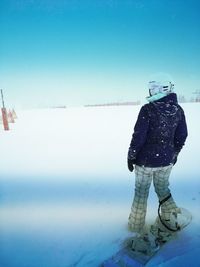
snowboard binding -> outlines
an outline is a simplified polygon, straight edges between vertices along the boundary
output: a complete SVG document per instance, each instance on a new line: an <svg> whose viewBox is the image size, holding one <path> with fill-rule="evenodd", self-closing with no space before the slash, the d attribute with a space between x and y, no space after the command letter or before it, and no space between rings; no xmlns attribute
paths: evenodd
<svg viewBox="0 0 200 267"><path fill-rule="evenodd" d="M168 196L161 201L159 201L158 214L158 216L161 227L162 226L161 228L164 232L164 230L170 233L175 233L182 230L184 228L189 224L192 219L192 215L186 209L182 208L177 208L173 210L172 210L168 221L163 219L161 214L160 213L161 205L162 205L172 197L170 193ZM158 220L158 219L156 220L157 222Z"/></svg>

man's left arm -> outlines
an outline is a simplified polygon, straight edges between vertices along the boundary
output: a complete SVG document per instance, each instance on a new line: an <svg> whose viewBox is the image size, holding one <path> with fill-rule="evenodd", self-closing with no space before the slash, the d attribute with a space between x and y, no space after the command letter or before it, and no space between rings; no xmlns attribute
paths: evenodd
<svg viewBox="0 0 200 267"><path fill-rule="evenodd" d="M130 171L133 171L133 165L135 164L138 152L139 152L146 141L147 132L149 127L149 120L148 113L146 107L147 106L143 106L140 111L135 125L134 127L134 131L132 137L130 145L128 152L128 167Z"/></svg>

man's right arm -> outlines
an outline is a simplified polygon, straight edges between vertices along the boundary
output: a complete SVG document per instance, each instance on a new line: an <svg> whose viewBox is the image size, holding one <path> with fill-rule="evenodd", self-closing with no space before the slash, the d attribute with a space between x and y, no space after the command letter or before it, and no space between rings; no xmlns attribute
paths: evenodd
<svg viewBox="0 0 200 267"><path fill-rule="evenodd" d="M188 135L188 133L186 121L184 112L181 107L181 113L182 111L181 118L181 119L176 129L174 139L175 154L179 155L178 154L181 150L185 143L186 139Z"/></svg>

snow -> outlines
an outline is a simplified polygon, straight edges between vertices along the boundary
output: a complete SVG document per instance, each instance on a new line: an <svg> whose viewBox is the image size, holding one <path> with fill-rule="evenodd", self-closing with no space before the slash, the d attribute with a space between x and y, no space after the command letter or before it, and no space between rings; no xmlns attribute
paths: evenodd
<svg viewBox="0 0 200 267"><path fill-rule="evenodd" d="M10 124L11 131L5 132L1 126L0 149L1 153L0 168L0 267L59 267L82 266L95 267L118 251L125 238L132 235L127 231L127 220L132 202L134 187L134 174L129 172L126 165L127 152L134 126L140 106L111 107L52 109L44 109L21 111L17 111L18 118L15 124ZM180 155L171 175L171 188L173 196L179 205L190 210L193 216L193 221L172 243L167 245L145 266L150 267L157 266L161 267L182 266L200 266L200 215L199 211L200 201L199 156L200 147L198 117L200 113L200 103L195 103L182 104L185 111L189 130L189 135L185 146ZM158 203L153 187L151 189L148 204L147 222L151 224L156 216Z"/></svg>

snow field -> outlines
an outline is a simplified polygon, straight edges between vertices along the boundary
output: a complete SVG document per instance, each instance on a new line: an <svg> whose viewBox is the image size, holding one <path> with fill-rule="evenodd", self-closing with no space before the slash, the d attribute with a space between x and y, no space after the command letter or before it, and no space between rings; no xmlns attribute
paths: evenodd
<svg viewBox="0 0 200 267"><path fill-rule="evenodd" d="M0 212L1 216L0 225L0 262L3 267L54 267L85 266L94 267L117 251L125 238L131 235L127 230L126 226L134 191L134 174L129 173L126 164L126 157L134 125L140 106L127 106L123 107L74 108L18 111L17 123L10 125L12 129L8 132L0 130L1 139L0 146L2 156L0 163ZM199 232L200 228L199 206L200 202L199 160L198 155L200 150L199 135L199 127L197 119L200 114L200 103L182 105L185 111L189 130L189 135L185 146L171 174L171 187L173 195L179 205L192 211L193 222L173 245L169 246L150 262L146 266L191 266L191 259L195 259L192 266L200 266L199 248L200 240ZM156 216L157 208L157 198L151 186L148 207L147 222L153 222Z"/></svg>

